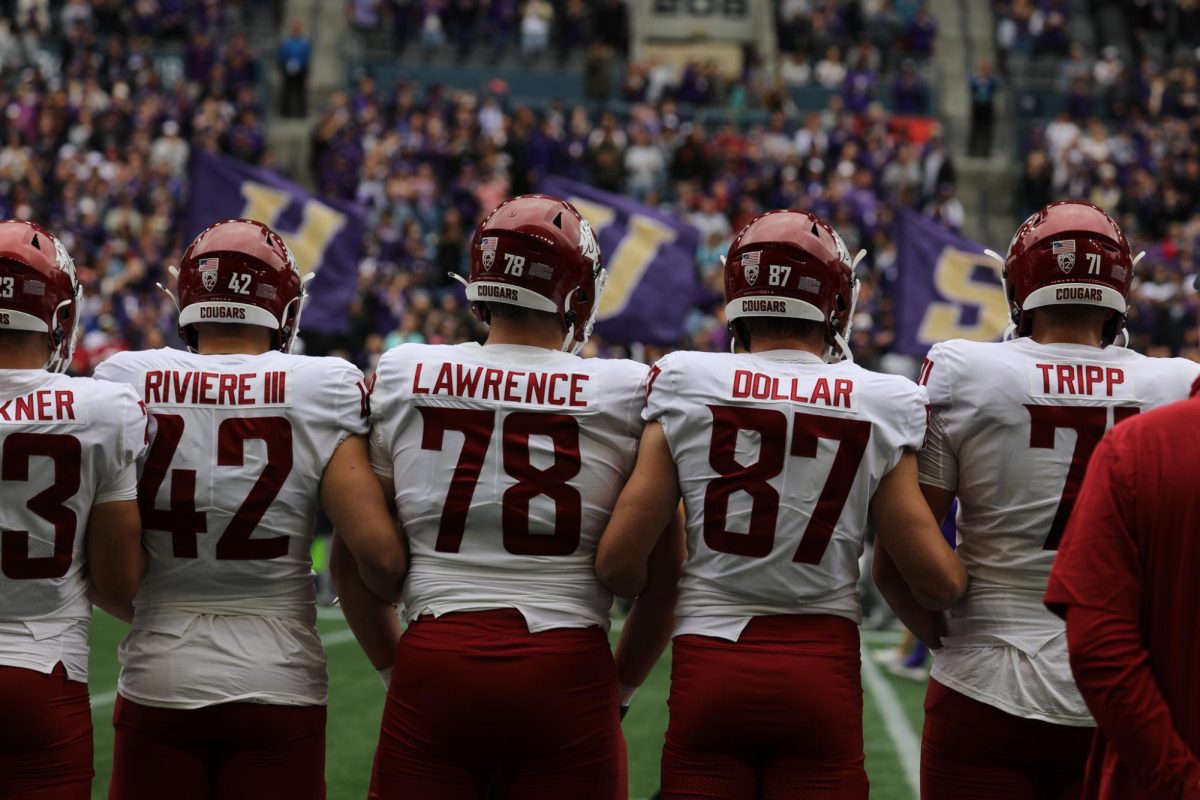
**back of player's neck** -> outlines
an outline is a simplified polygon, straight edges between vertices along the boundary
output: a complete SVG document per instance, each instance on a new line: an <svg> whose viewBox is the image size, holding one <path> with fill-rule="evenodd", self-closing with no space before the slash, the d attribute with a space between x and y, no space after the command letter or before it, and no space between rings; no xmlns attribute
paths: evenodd
<svg viewBox="0 0 1200 800"><path fill-rule="evenodd" d="M1102 344L1100 334L1090 329L1082 329L1070 326L1058 326L1048 325L1041 329L1036 328L1030 337L1034 341L1040 344L1047 345L1063 344L1068 345L1079 345L1100 348Z"/></svg>
<svg viewBox="0 0 1200 800"><path fill-rule="evenodd" d="M0 369L11 370L30 370L43 369L49 359L49 353L45 345L39 342L40 346L17 346L0 348Z"/></svg>
<svg viewBox="0 0 1200 800"><path fill-rule="evenodd" d="M562 344L563 334L550 331L541 326L516 324L506 320L495 320L490 328L485 344L490 345L518 345L543 348L550 350L559 350Z"/></svg>
<svg viewBox="0 0 1200 800"><path fill-rule="evenodd" d="M11 354L0 353L0 370L34 370L43 369L46 364L47 358L43 356L39 358L38 356L22 357Z"/></svg>
<svg viewBox="0 0 1200 800"><path fill-rule="evenodd" d="M215 337L203 336L198 340L196 352L202 355L259 355L270 351L270 346L255 340L238 337Z"/></svg>
<svg viewBox="0 0 1200 800"><path fill-rule="evenodd" d="M752 339L749 352L753 354L772 351L787 350L810 354L819 358L824 356L824 347L816 345L809 341L795 338L769 338L761 337Z"/></svg>

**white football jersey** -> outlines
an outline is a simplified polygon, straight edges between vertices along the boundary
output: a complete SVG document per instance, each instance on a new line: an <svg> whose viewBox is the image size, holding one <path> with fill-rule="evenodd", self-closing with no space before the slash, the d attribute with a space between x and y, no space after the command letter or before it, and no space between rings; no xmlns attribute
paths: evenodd
<svg viewBox="0 0 1200 800"><path fill-rule="evenodd" d="M136 500L136 465L146 446L146 414L131 389L39 370L0 370L0 625L0 664L48 673L61 661L70 679L86 683L91 603L87 596L85 536L92 507L109 502Z"/></svg>
<svg viewBox="0 0 1200 800"><path fill-rule="evenodd" d="M870 501L881 479L898 464L905 448L920 448L925 431L925 391L903 377L871 372L849 362L826 364L817 356L791 349L752 354L671 353L654 365L644 417L664 427L677 469L686 510L688 556L680 586L675 635L698 633L736 641L752 616L785 614L829 614L861 621L857 582Z"/></svg>
<svg viewBox="0 0 1200 800"><path fill-rule="evenodd" d="M1068 725L1089 726L1094 724L1070 674L1063 621L1044 607L1042 600L1057 547L1092 452L1108 427L1130 416L1159 405L1186 398L1200 366L1187 360L1149 358L1124 348L1037 343L1027 337L1000 343L952 341L933 346L921 370L933 410L927 444L919 457L921 483L956 492L960 501L957 519L958 553L971 576L967 594L949 613L949 632L935 658L933 676L948 687L1014 715Z"/></svg>
<svg viewBox="0 0 1200 800"><path fill-rule="evenodd" d="M201 355L170 349L118 354L96 368L97 377L131 385L149 408L153 433L139 486L148 570L135 601L133 629L122 645L119 691L131 700L153 706L191 708L239 699L294 705L324 704L326 692L325 657L315 630L315 599L311 561L311 541L320 504L319 491L324 468L343 439L368 432L368 394L360 370L341 359L304 357L275 351L257 355Z"/></svg>
<svg viewBox="0 0 1200 800"><path fill-rule="evenodd" d="M543 348L512 345L404 345L388 351L380 360L373 389L372 464L378 473L394 478L398 513L410 546L411 562L403 597L406 619L458 611L515 608L523 615L531 632L564 627L608 626L611 595L593 573L596 545L636 459L647 368L628 360L587 359Z"/></svg>

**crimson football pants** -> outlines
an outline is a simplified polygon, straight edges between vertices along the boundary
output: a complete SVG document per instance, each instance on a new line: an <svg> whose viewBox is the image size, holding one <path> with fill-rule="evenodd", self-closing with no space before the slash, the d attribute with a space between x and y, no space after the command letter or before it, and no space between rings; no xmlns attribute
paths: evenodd
<svg viewBox="0 0 1200 800"><path fill-rule="evenodd" d="M931 679L926 693L921 765L921 800L1072 800L1081 797L1083 776L1095 728L1065 726L1016 716L961 694Z"/></svg>
<svg viewBox="0 0 1200 800"><path fill-rule="evenodd" d="M668 726L662 764L662 797L722 800L866 800L869 789L864 766L859 640L857 626L848 619L824 615L755 616L736 643L712 637L685 634L674 639Z"/></svg>
<svg viewBox="0 0 1200 800"><path fill-rule="evenodd" d="M291 800L320 800L325 797L324 772L326 708L322 706L289 706L252 703L227 703L196 709L169 709L142 705L118 696L114 713L115 741L109 800L242 800L250 798L287 798Z"/></svg>
<svg viewBox="0 0 1200 800"><path fill-rule="evenodd" d="M93 748L91 713L86 683L69 680L60 662L49 675L20 667L0 666L0 798L7 800L89 800L91 791Z"/></svg>
<svg viewBox="0 0 1200 800"><path fill-rule="evenodd" d="M369 796L374 800L472 800L483 797L498 766L508 800L543 800L550 797L577 800L623 800L627 795L624 742L619 723L619 701L614 663L605 633L597 627L529 632L523 617L512 609L421 616L400 639L385 707Z"/></svg>

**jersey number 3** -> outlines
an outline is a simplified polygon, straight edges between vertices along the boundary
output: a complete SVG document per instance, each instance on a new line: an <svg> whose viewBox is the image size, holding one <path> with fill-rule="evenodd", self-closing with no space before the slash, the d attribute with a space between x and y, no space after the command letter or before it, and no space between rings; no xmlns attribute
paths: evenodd
<svg viewBox="0 0 1200 800"><path fill-rule="evenodd" d="M792 560L797 563L816 564L821 561L846 502L871 435L871 422L863 420L795 413L789 449L787 415L779 410L711 405L713 423L709 462L718 475L707 484L704 501L704 541L712 550L755 558L767 557L773 549L780 501L779 492L768 482L783 472L787 456L816 459L819 439L836 440L838 446L830 471ZM745 492L752 500L747 533L730 532L726 526L729 500L738 491ZM743 465L736 460L737 440L739 431L758 433L760 442L758 458L753 464Z"/></svg>
<svg viewBox="0 0 1200 800"><path fill-rule="evenodd" d="M214 547L217 560L248 560L271 559L287 555L288 536L253 539L251 535L278 494L291 471L293 462L291 422L283 417L225 418L217 429L217 466L243 467L245 442L258 439L266 444L266 464L244 501L234 514ZM196 509L196 469L170 469L171 464L184 432L185 423L182 416L171 414L155 414L157 433L148 454L138 492L143 529L171 533L175 558L198 558L197 535L208 532L207 515ZM169 469L170 476L169 507L160 509L155 502Z"/></svg>
<svg viewBox="0 0 1200 800"><path fill-rule="evenodd" d="M66 504L79 490L81 483L81 443L72 435L14 432L5 437L0 465L0 481L29 481L31 460L35 457L46 457L53 464L54 481L48 488L31 498L26 505L29 510L54 527L54 555L39 557L29 557L29 531L7 530L0 533L0 569L6 577L16 580L58 578L66 575L70 568L77 526L77 514Z"/></svg>

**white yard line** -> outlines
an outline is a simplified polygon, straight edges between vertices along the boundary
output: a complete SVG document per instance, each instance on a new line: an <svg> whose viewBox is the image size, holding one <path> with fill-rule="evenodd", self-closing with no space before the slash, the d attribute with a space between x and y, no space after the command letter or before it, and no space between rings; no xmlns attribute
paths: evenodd
<svg viewBox="0 0 1200 800"><path fill-rule="evenodd" d="M322 636L323 645L328 648L354 641L353 633L348 629L342 629ZM112 705L115 701L117 694L116 689L91 695L91 706L94 711Z"/></svg>
<svg viewBox="0 0 1200 800"><path fill-rule="evenodd" d="M896 753L914 798L919 797L920 777L920 743L895 692L876 664L871 653L866 647L861 647L862 675L866 688L882 717L888 734L894 745Z"/></svg>

